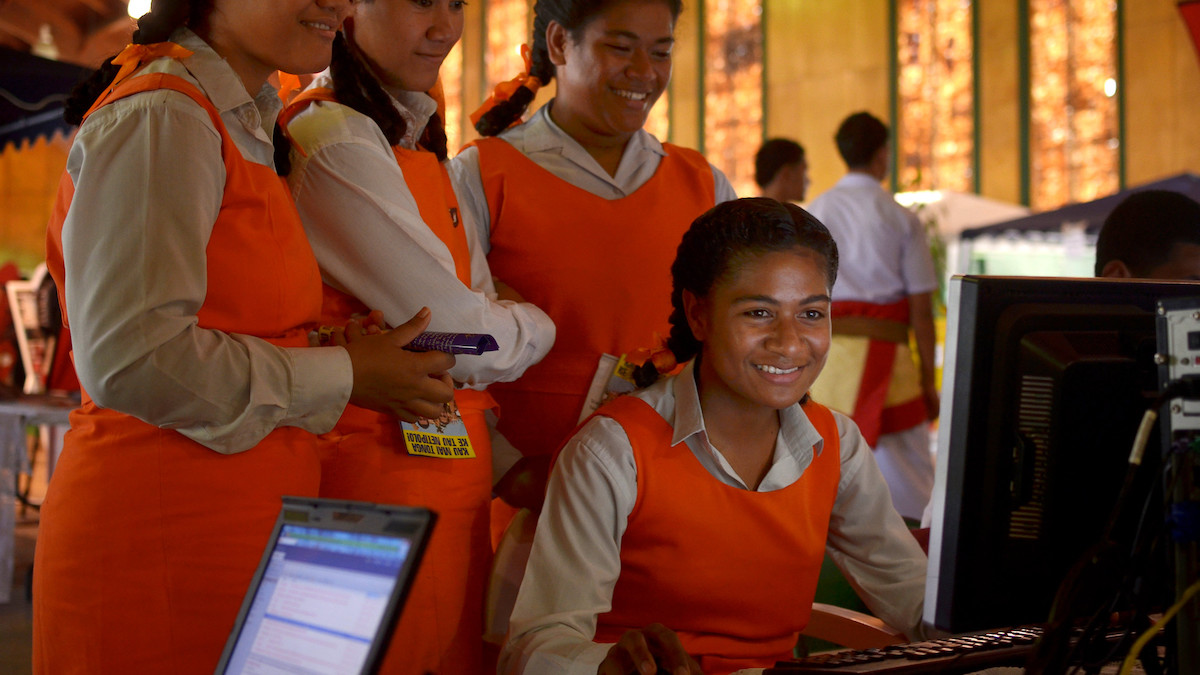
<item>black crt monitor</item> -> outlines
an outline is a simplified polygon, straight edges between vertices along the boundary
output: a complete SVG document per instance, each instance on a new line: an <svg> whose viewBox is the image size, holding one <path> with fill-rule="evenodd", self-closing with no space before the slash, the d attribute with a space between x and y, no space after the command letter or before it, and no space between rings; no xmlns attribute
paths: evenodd
<svg viewBox="0 0 1200 675"><path fill-rule="evenodd" d="M1161 298L1197 296L1200 284L1185 282L1017 277L958 276L951 279L924 620L938 628L955 633L1047 621L1054 595L1073 564L1101 539L1120 490L1137 427L1157 391L1155 308ZM1154 479L1146 479L1138 503L1145 502ZM1146 456L1159 460L1160 446L1150 445Z"/></svg>

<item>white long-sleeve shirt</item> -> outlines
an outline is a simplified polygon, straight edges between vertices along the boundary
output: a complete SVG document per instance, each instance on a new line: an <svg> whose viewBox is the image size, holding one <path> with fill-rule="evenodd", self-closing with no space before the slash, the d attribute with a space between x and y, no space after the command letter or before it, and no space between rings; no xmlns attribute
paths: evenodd
<svg viewBox="0 0 1200 675"><path fill-rule="evenodd" d="M159 90L123 98L99 109L82 124L69 152L67 169L76 189L63 226L64 261L68 280L65 297L80 383L97 404L179 432L220 453L246 451L278 426L297 426L318 434L330 430L344 409L352 388L351 362L344 348L279 348L258 338L197 327L197 315L206 295L206 247L222 201L225 173L220 136L207 112L179 91ZM274 89L266 86L252 98L230 66L196 34L182 28L172 39L195 53L184 60L157 59L142 72L168 72L196 84L214 104L239 151L249 161L273 168L271 133L279 105Z"/></svg>
<svg viewBox="0 0 1200 675"><path fill-rule="evenodd" d="M460 214L470 254L471 283L469 288L458 280L450 251L422 219L414 196L381 129L371 118L341 104L321 101L309 105L289 123L289 131L304 153L292 152L293 168L288 180L326 282L382 312L391 325L406 321L425 305L432 309L430 331L486 333L495 336L500 349L482 356L459 357L450 372L456 381L481 388L490 382L514 380L549 351L555 339L555 325L544 312L532 304L497 299L483 244L468 212ZM425 93L394 91L391 100L408 125L400 146L412 150L437 105ZM311 87L333 87L328 70L317 77Z"/></svg>
<svg viewBox="0 0 1200 675"><path fill-rule="evenodd" d="M637 469L628 437L616 420L595 416L566 444L553 470L525 574L510 621L509 640L500 657L501 674L572 675L594 674L612 645L593 642L598 615L610 610L613 589L620 572L620 545L637 498ZM925 635L921 622L927 558L890 501L888 489L857 426L844 415L834 412L839 432L841 472L828 532L827 550L876 615L915 638ZM748 489L718 448L709 443L693 373L693 361L678 374L636 394L673 426L672 445L684 442L709 473L727 486ZM785 488L799 479L825 443L798 404L780 411L780 429L771 466L756 490L766 492Z"/></svg>
<svg viewBox="0 0 1200 675"><path fill-rule="evenodd" d="M629 196L654 176L662 159L667 153L661 142L648 132L640 130L633 134L625 148L615 175L611 175L573 138L554 123L550 116L553 100L540 109L527 121L503 132L500 136L536 164L565 182L602 198L613 200ZM483 186L477 147L468 147L449 162L462 210L470 215L474 224L480 229L479 237L490 250L490 215ZM715 204L735 199L737 195L724 173L710 164L714 178Z"/></svg>
<svg viewBox="0 0 1200 675"><path fill-rule="evenodd" d="M860 172L849 172L831 188L814 199L807 209L829 229L838 247L840 263L838 277L832 292L833 301L851 300L881 304L890 304L908 296L937 290L938 282L925 231L917 215L896 202L894 196L885 190L875 178Z"/></svg>

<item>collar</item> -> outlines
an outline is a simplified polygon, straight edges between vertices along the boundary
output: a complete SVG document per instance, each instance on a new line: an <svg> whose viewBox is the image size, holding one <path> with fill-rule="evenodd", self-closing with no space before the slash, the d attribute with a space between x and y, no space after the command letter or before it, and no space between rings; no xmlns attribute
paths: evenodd
<svg viewBox="0 0 1200 675"><path fill-rule="evenodd" d="M673 379L672 388L675 401L674 429L671 445L687 442L692 436L701 441L698 445L707 452L716 456L717 452L709 442L703 418L703 411L700 403L694 367L696 359L691 359ZM812 449L818 457L823 449L823 439L798 403L779 411L780 425L776 461L781 448L799 462Z"/></svg>
<svg viewBox="0 0 1200 675"><path fill-rule="evenodd" d="M866 187L872 187L879 190L883 190L881 182L876 180L873 176L862 172L852 171L844 175L837 183L838 186L859 188Z"/></svg>
<svg viewBox="0 0 1200 675"><path fill-rule="evenodd" d="M583 146L555 123L550 116L549 112L553 104L553 100L540 108L528 121L513 128L522 132L525 151L529 153L542 152L553 152L564 155L581 154L591 158ZM634 154L651 153L666 156L667 154L660 141L643 129L634 133L625 149L622 162Z"/></svg>
<svg viewBox="0 0 1200 675"><path fill-rule="evenodd" d="M437 111L437 102L425 92L402 90L385 89L392 103L398 112L406 122L406 132L401 141L401 145L414 150L432 116Z"/></svg>
<svg viewBox="0 0 1200 675"><path fill-rule="evenodd" d="M221 114L236 111L235 115L250 129L258 128L266 130L272 126L282 106L273 87L266 83L252 98L243 83L226 61L201 38L188 28L180 28L171 36L171 40L192 51L193 55L182 61L182 65L193 77L201 89Z"/></svg>
<svg viewBox="0 0 1200 675"><path fill-rule="evenodd" d="M394 107L406 123L406 133L400 140L399 146L410 150L414 149L430 119L437 109L437 102L425 92L412 91L382 87ZM308 88L321 87L332 89L334 85L330 69L327 68L316 76Z"/></svg>

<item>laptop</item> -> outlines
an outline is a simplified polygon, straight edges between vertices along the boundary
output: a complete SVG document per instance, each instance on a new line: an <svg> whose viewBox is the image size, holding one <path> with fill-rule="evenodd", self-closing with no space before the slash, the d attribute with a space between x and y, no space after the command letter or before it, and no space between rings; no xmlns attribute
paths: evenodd
<svg viewBox="0 0 1200 675"><path fill-rule="evenodd" d="M215 674L300 673L312 675L369 674L377 671L437 517L428 509L313 498L285 497L268 546L256 571L218 665Z"/></svg>

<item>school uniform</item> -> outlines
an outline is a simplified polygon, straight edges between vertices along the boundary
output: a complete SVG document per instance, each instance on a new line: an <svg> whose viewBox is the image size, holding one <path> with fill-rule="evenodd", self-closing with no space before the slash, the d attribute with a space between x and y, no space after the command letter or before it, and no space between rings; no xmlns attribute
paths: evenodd
<svg viewBox="0 0 1200 675"><path fill-rule="evenodd" d="M502 673L593 673L622 632L658 621L677 632L686 650L698 658L705 673L727 673L740 668L765 666L787 656L808 619L821 560L825 550L860 585L871 609L888 623L920 636L926 557L889 502L886 487L857 428L846 417L814 403L780 410L780 431L771 465L758 487L751 491L707 437L691 362L679 373L602 410L565 446L554 469L501 662Z"/></svg>
<svg viewBox="0 0 1200 675"><path fill-rule="evenodd" d="M404 322L423 306L432 308L431 331L492 333L501 349L481 356L460 356L450 374L467 385L454 396L471 442L471 456L438 457L409 455L397 418L350 406L333 432L321 437L341 455L358 458L336 477L351 494L369 493L377 501L427 506L440 516L396 631L404 646L385 657L381 673L481 673L484 593L491 557L488 522L494 464L486 415L497 407L485 385L515 378L545 354L554 342L555 327L545 313L531 304L497 300L490 271L476 239L478 230L464 223L448 175L436 156L416 145L436 105L432 97L420 92L395 92L390 100L407 123L405 138L391 147L373 119L335 101L332 76L326 71L290 105L283 118L294 144L293 169L288 178L325 279L323 321L339 325L367 309L381 309L390 325Z"/></svg>
<svg viewBox="0 0 1200 675"><path fill-rule="evenodd" d="M208 673L219 657L279 509L281 495L318 495L322 474L314 434L330 430L350 396L353 371L345 349L307 349L307 333L320 317L320 274L289 196L273 169L270 132L279 103L269 86L252 98L230 66L196 35L183 28L172 37L185 52L156 60L104 92L77 133L48 232L48 267L62 293L83 392L42 509L34 577L34 666L37 673Z"/></svg>
<svg viewBox="0 0 1200 675"><path fill-rule="evenodd" d="M492 272L550 315L559 330L556 344L546 357L519 380L490 388L503 410L498 429L525 455L551 454L576 427L588 388L603 353L619 356L638 348L654 347L669 334L670 267L683 234L696 217L718 202L737 198L726 178L695 151L660 142L642 129L630 138L615 175L609 175L583 147L555 124L548 113L553 101L524 122L494 138L478 140L450 162L462 206L482 229Z"/></svg>

